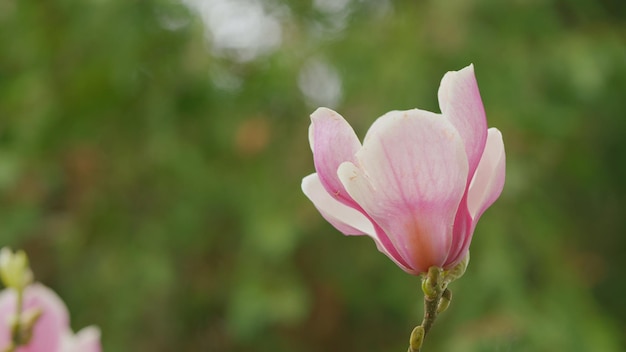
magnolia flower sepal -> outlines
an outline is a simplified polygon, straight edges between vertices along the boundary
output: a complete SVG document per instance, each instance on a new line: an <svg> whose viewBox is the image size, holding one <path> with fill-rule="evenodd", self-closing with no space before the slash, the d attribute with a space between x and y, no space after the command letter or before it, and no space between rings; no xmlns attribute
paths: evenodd
<svg viewBox="0 0 626 352"><path fill-rule="evenodd" d="M432 266L434 267L430 267L427 274L423 276L422 283L422 290L427 300L434 300L441 296L442 292L444 288L443 285L442 274L443 270L441 268Z"/></svg>
<svg viewBox="0 0 626 352"><path fill-rule="evenodd" d="M449 270L443 272L443 281L446 286L450 283L462 277L466 270L469 263L470 257L469 250L464 258L464 259L455 266Z"/></svg>
<svg viewBox="0 0 626 352"><path fill-rule="evenodd" d="M449 306L451 302L452 294L452 293L447 287L443 292L437 307L437 313L439 314L445 311Z"/></svg>

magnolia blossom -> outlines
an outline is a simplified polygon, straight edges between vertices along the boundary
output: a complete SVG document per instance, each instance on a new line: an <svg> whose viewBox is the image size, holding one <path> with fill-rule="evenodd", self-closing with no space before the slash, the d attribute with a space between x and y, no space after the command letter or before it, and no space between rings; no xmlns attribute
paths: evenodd
<svg viewBox="0 0 626 352"><path fill-rule="evenodd" d="M312 114L309 136L316 172L302 179L302 189L324 218L345 235L368 235L374 240L378 248L406 272L415 275L427 272L429 267L434 266L450 269L466 257L478 218L499 196L503 188L505 176L505 151L500 131L494 128L487 129L486 117L474 73L474 69L471 65L459 71L449 72L443 77L438 93L441 114L418 109L390 112L377 119L367 132L362 145L351 127L340 114L326 108L319 108Z"/></svg>
<svg viewBox="0 0 626 352"><path fill-rule="evenodd" d="M50 289L40 284L33 284L26 287L23 294L22 316L26 316L38 310L42 313L36 321L32 330L32 336L27 345L18 347L15 352L101 352L99 329L93 326L85 328L74 334L70 327L68 309L59 297ZM11 322L15 319L17 299L17 295L15 289L6 289L0 292L0 351L4 350L11 343Z"/></svg>

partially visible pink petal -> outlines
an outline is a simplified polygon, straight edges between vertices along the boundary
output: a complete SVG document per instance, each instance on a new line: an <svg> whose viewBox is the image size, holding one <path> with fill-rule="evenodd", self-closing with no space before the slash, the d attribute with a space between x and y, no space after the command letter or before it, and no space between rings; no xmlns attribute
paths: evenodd
<svg viewBox="0 0 626 352"><path fill-rule="evenodd" d="M302 181L302 189L304 193L312 202L322 216L338 230L346 235L361 235L366 234L370 236L375 236L375 230L371 222L359 211L341 203L327 192L322 185L317 174L312 174L305 177Z"/></svg>
<svg viewBox="0 0 626 352"><path fill-rule="evenodd" d="M399 267L404 271L412 275L418 275L421 273L410 267L410 266L400 255L396 248L393 245L388 237L381 228L377 225L375 225L377 232L377 236L371 236L375 243L377 248L380 252L384 254L390 259Z"/></svg>
<svg viewBox="0 0 626 352"><path fill-rule="evenodd" d="M71 330L66 331L63 341L63 346L60 352L101 352L100 329L94 326L90 326L80 330L79 332L74 335Z"/></svg>
<svg viewBox="0 0 626 352"><path fill-rule="evenodd" d="M472 220L467 205L467 192L466 190L459 204L453 227L452 244L445 262L443 268L448 269L455 266L465 256L462 252L464 248L464 244L471 238L472 224Z"/></svg>
<svg viewBox="0 0 626 352"><path fill-rule="evenodd" d="M16 310L15 306L16 298L16 293L14 289L6 288L0 292L0 351L4 351L4 350L9 344L11 340L11 327L10 323L14 316Z"/></svg>
<svg viewBox="0 0 626 352"><path fill-rule="evenodd" d="M439 103L443 116L449 120L456 128L462 137L467 155L469 168L469 178L473 175L481 157L485 144L487 132L487 125L485 112L475 76L473 64L461 69L462 70L449 72L445 74L441 82L438 94Z"/></svg>
<svg viewBox="0 0 626 352"><path fill-rule="evenodd" d="M333 197L343 203L356 208L356 205L350 196L346 193L345 189L337 177L337 170L342 161L355 161L355 154L361 145L354 131L341 115L332 110L325 108L318 108L311 116L311 124L309 130L309 139L314 158L315 169L323 186L328 192Z"/></svg>
<svg viewBox="0 0 626 352"><path fill-rule="evenodd" d="M487 208L493 204L500 195L503 189L505 180L505 152L501 132L495 128L489 128L485 150L469 187L468 196L468 208L474 224L475 224Z"/></svg>
<svg viewBox="0 0 626 352"><path fill-rule="evenodd" d="M505 153L501 132L495 128L488 129L488 135L484 153L469 186L469 188L460 205L454 232L463 241L459 241L459 246L451 250L449 259L446 263L450 266L456 265L466 255L469 248L475 227L480 217L489 206L491 206L500 195L504 186L505 176Z"/></svg>
<svg viewBox="0 0 626 352"><path fill-rule="evenodd" d="M456 129L449 121L434 113L416 110L390 112L377 120L368 131L363 146L357 153L358 165L348 162L341 165L338 174L348 193L386 234L401 257L415 273L426 272L430 266L443 264L451 244L453 223L456 210L466 185L468 167L462 139Z"/></svg>
<svg viewBox="0 0 626 352"><path fill-rule="evenodd" d="M411 274L413 272L402 259L390 242L385 233L368 219L364 214L359 211L345 205L329 195L323 187L316 173L305 177L302 182L302 189L305 194L311 201L325 219L338 230L346 235L367 235L373 239L378 249L386 255L400 267Z"/></svg>

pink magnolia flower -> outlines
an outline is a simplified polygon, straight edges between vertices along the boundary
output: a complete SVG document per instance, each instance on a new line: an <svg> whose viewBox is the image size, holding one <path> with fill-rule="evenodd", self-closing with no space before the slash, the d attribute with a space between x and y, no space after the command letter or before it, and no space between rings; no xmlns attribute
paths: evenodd
<svg viewBox="0 0 626 352"><path fill-rule="evenodd" d="M415 275L427 272L429 267L434 266L450 269L466 257L477 221L483 213L499 196L503 188L505 176L505 154L501 133L495 128L487 129L486 117L474 73L474 69L471 65L459 71L449 72L443 77L438 93L441 114L417 109L390 112L377 119L370 128L361 144L353 130L340 114L326 108L319 108L312 114L309 136L316 172L302 179L302 189L324 218L345 235L369 235L375 242L378 249L408 273Z"/></svg>
<svg viewBox="0 0 626 352"><path fill-rule="evenodd" d="M101 352L99 328L91 326L83 329L76 334L72 332L69 323L69 314L67 308L60 298L50 289L40 284L31 284L24 289L22 313L26 314L35 310L41 310L41 315L36 322L32 331L32 337L27 345L17 348L15 352ZM17 299L16 291L12 289L6 289L0 292L0 351L10 345L11 337L11 321L15 318Z"/></svg>

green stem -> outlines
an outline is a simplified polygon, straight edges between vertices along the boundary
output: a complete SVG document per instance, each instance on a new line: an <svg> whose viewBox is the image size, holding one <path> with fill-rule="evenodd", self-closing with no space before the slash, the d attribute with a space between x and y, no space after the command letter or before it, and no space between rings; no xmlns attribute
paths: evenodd
<svg viewBox="0 0 626 352"><path fill-rule="evenodd" d="M424 315L423 320L421 325L424 329L424 336L428 333L433 325L437 316L437 309L441 295L437 297L433 298L425 297L424 300Z"/></svg>
<svg viewBox="0 0 626 352"><path fill-rule="evenodd" d="M424 331L424 339L432 327L437 317L439 304L443 291L441 283L441 268L435 267L430 267L423 286L424 290L424 315L421 326L423 327ZM421 352L421 346L417 351L417 352Z"/></svg>
<svg viewBox="0 0 626 352"><path fill-rule="evenodd" d="M9 346L6 347L3 352L14 352L18 346L20 346L22 342L21 316L23 305L23 289L17 289L16 306L16 310L15 319L12 325L12 330L11 332L12 340Z"/></svg>
<svg viewBox="0 0 626 352"><path fill-rule="evenodd" d="M9 345L4 349L3 348L2 352L14 352L16 348L15 344L11 341Z"/></svg>
<svg viewBox="0 0 626 352"><path fill-rule="evenodd" d="M421 325L414 329L410 341L410 346L408 352L420 352L424 338L432 327L436 319L440 302L445 289L443 286L442 269L437 267L430 267L428 272L422 282L422 289L424 293L424 316Z"/></svg>

